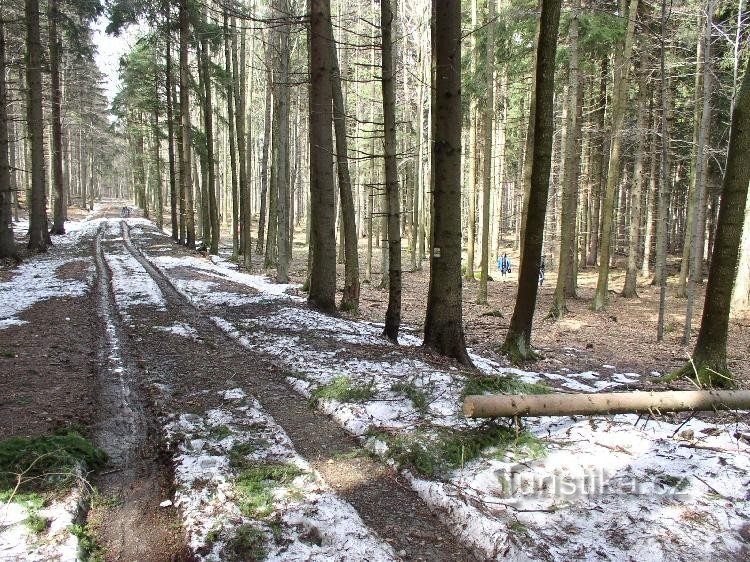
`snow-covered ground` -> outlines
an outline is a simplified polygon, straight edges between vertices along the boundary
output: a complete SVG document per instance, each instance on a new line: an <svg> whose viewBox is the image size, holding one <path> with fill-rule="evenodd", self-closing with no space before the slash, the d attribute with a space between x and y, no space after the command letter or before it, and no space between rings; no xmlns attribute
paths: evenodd
<svg viewBox="0 0 750 562"><path fill-rule="evenodd" d="M750 445L735 435L748 435L747 423L712 424L693 419L679 426L663 421L621 415L584 418L527 418L524 429L538 438L539 450L531 454L522 447L511 447L506 451L487 448L482 455L441 478L431 479L405 471L415 490L429 503L440 510L460 537L490 558L567 560L571 559L703 560L711 556L726 559L746 556L750 514L746 501L749 489ZM405 358L381 336L378 325L329 317L308 309L282 294L288 287L271 284L275 289L264 298L287 303L270 313L235 321L212 309L212 321L248 349L267 354L289 372L288 383L305 397L341 378L371 391L371 398L356 401L318 400L318 405L377 452L388 455L388 444L374 436L380 432L407 435L418 427L469 430L480 423L463 417L461 409L465 377L458 369L436 368L423 361ZM617 389L651 375L618 371L614 365L602 365L602 370L576 373L562 367L556 372L537 373L506 367L472 353L473 362L486 375L510 376L527 383L545 382L559 391L588 392ZM168 276L177 268L212 273L207 261L190 258L170 258L169 265L159 264ZM186 280L183 274L179 290L197 306L206 306L200 282ZM374 361L371 352L358 357L357 345L383 345L382 356ZM425 395L425 403L419 408L402 391L405 384ZM264 287L256 281L248 282L237 275L232 280L262 292ZM222 275L231 267L220 261L213 274ZM406 337L407 346L418 343L414 336ZM326 341L325 350L316 349L316 341Z"/></svg>
<svg viewBox="0 0 750 562"><path fill-rule="evenodd" d="M442 514L459 536L489 558L566 560L663 560L748 559L750 534L750 449L747 422L708 423L694 418L681 425L628 415L576 418L526 418L522 435L534 435L533 446L486 447L480 456L434 478L404 471L416 491ZM389 442L381 435L404 436L448 430L472 432L481 422L465 419L460 409L467 375L455 368L438 367L405 355L381 336L376 324L329 317L305 308L301 298L286 293L297 288L276 284L261 276L239 273L229 261L153 254L150 258L191 302L210 311L212 322L247 348L267 355L288 372L287 382L304 397L312 397L329 384L344 381L365 391L355 400L318 399L318 405L377 453L389 457ZM397 556L363 525L352 508L337 498L293 449L282 429L244 391L233 389L224 394L224 405L201 416L176 412L167 430L179 451L176 502L182 509L192 544L206 560L221 559L222 549L232 548L233 541L263 536L270 560L309 560L351 559L390 560ZM57 269L73 260L85 260L93 278L93 260L58 251L96 233L100 220L68 223L68 234L55 238L55 247L15 270L10 280L0 284L0 328L22 321L18 316L36 302L53 297L85 294L93 284L61 278ZM485 375L510 376L527 383L545 382L559 391L592 392L616 389L646 378L651 374L619 372L615 366L603 364L601 370L577 373L564 368L543 374L508 368L472 353L473 361ZM256 517L241 510L238 451L247 463L274 463L295 468L293 476L267 491L270 512ZM120 313L137 304L163 307L163 297L137 261L122 252L108 258ZM237 306L270 302L268 312L238 320ZM184 323L154 328L194 339L194 329ZM146 220L129 219L135 241L141 231L158 236ZM238 290L215 290L222 279L236 284ZM272 539L275 533L289 543L284 551ZM14 507L12 528L18 534L19 510ZM419 345L418 337L406 336L406 345ZM114 223L107 242L118 242ZM221 313L224 306L233 307L233 315Z"/></svg>
<svg viewBox="0 0 750 562"><path fill-rule="evenodd" d="M255 537L255 548L264 551L266 561L325 561L368 560L374 562L385 562L398 559L390 546L369 530L352 507L334 494L305 460L296 453L286 433L261 408L257 401L237 387L223 392L224 406L208 411L204 416L183 413L166 426L167 439L178 444L175 473L177 488L174 502L181 510L192 550L206 561L226 560L244 536ZM275 469L280 476L269 476Z"/></svg>

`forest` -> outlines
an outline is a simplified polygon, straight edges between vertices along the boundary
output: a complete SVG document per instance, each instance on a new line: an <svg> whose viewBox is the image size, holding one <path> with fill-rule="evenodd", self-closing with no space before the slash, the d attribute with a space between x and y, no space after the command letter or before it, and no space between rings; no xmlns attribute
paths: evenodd
<svg viewBox="0 0 750 562"><path fill-rule="evenodd" d="M750 448L748 361L750 357L750 13L746 0L175 0L0 0L0 419L0 560L601 560L742 559L750 553L746 478Z"/></svg>

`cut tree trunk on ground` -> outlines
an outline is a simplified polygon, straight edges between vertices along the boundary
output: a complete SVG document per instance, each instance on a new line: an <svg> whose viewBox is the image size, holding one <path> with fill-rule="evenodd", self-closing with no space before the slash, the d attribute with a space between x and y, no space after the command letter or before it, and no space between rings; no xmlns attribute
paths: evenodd
<svg viewBox="0 0 750 562"><path fill-rule="evenodd" d="M542 416L598 415L625 413L641 413L741 409L750 409L750 391L668 391L666 392L636 392L585 394L511 395L474 395L466 396L464 402L464 414L470 418L491 417Z"/></svg>

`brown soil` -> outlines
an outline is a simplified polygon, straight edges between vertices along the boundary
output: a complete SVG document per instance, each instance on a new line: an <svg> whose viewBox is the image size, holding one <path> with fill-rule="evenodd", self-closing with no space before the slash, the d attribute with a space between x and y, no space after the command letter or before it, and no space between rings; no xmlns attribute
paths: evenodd
<svg viewBox="0 0 750 562"><path fill-rule="evenodd" d="M156 270L151 271L169 303L165 312L142 306L130 311L134 326L120 326L121 343L143 423L143 438L135 444L125 462L113 465L97 482L106 501L95 504L89 518L99 540L107 547L106 560L189 560L176 509L157 507L160 501L172 497L170 456L159 439L160 425L173 412L203 412L219 403L218 391L240 385L254 395L287 432L297 448L343 498L351 502L366 522L409 560L469 560L472 554L454 540L448 529L434 517L398 474L364 454L342 461L342 454L359 450L356 441L331 420L311 409L284 384L285 372L269 358L250 353L222 333L204 314L191 307ZM0 433L5 436L42 434L61 426L80 425L91 437L110 415L101 355L107 344L95 294L80 298L58 298L38 303L19 316L29 323L0 331ZM532 342L543 351L544 359L526 367L530 370L601 370L604 364L616 365L618 372L666 372L682 364L691 349L680 344L685 301L674 298L674 287L669 287L666 341L655 343L657 290L647 285L639 286L639 299L624 299L612 293L607 311L595 314L588 309L596 281L594 269L579 274L580 298L568 302L570 313L560 323L546 319L556 276L551 271L540 292ZM495 351L507 329L515 301L516 273L501 282L497 271L490 272L499 279L490 283L488 307L474 304L479 283L465 282L463 303L467 343L478 352L507 364ZM426 270L404 273L403 324L419 329L423 321L429 275ZM749 374L742 369L750 358L750 319L746 317L730 321L729 363L746 388ZM383 322L388 292L363 284L360 317ZM66 278L87 279L92 267L93 243L82 258L57 271ZM175 245L165 249L165 239L146 233L136 239L154 254L182 255L188 251ZM200 343L152 329L179 321L192 325L201 335ZM303 282L307 249L297 245L292 271L294 281ZM225 313L228 318L269 313L273 305L259 305ZM621 288L623 273L616 269L609 284L612 289ZM205 273L181 270L187 278L206 279ZM421 349L405 348L397 353L422 357ZM223 279L227 291L240 292L238 284ZM12 277L12 270L1 267L0 281ZM375 347L363 351L382 356L386 348ZM700 321L700 302L692 325L696 331ZM114 204L109 215L119 216L120 205ZM502 317L484 315L498 310Z"/></svg>
<svg viewBox="0 0 750 562"><path fill-rule="evenodd" d="M556 281L556 272L548 272L538 297L531 343L542 352L542 360L525 364L523 368L532 371L554 372L564 367L573 371L601 371L604 364L615 366L618 372L633 372L648 375L655 371L665 374L683 365L691 353L700 325L705 286L699 286L692 326L691 346L682 346L686 299L676 298L676 277L669 277L664 341L656 343L656 331L659 291L644 278L639 278L638 299L624 299L619 294L624 282L624 270L613 269L609 282L610 294L608 307L603 312L594 312L588 308L593 298L598 273L595 268L589 268L578 274L578 298L568 300L569 313L559 322L548 318ZM476 305L479 281L464 280L462 301L466 342L475 352L509 366L509 361L496 350L502 344L512 316L517 288L517 270L503 279L498 271L491 267L488 291L488 305ZM429 263L425 261L423 270L403 272L402 323L405 327L421 330L424 321L429 279ZM745 367L750 360L750 315L746 314L729 320L728 364L738 379L740 386L746 388L750 385L750 374ZM380 288L379 253L374 259L373 285L362 283L359 317L376 322L384 322L389 292ZM294 282L305 282L306 247L297 245L291 271ZM343 286L343 266L338 265L338 288ZM364 267L364 254L360 248L360 265ZM510 256L513 264L518 264L518 255Z"/></svg>

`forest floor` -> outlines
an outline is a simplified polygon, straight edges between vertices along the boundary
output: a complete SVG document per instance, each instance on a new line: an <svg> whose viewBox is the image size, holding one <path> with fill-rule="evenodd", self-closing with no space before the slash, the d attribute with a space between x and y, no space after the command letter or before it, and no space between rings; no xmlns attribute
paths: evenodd
<svg viewBox="0 0 750 562"><path fill-rule="evenodd" d="M419 347L428 272L404 273L404 334L398 347L380 337L387 295L374 287L363 285L361 317L329 317L308 309L297 284L277 285L264 276L242 273L226 257L209 257L176 246L146 219L119 219L120 202L111 202L73 223L46 255L34 256L18 267L0 270L0 435L40 435L61 427L78 426L110 455L110 467L91 480L97 491L90 499L87 536L105 560L523 560L660 560L747 559L750 547L750 417L745 411L689 415L528 418L522 426L466 420L460 412L463 393L489 384L506 391L594 391L662 388L653 378L682 364L689 350L680 344L684 302L669 298L666 341L655 344L656 290L639 285L639 299L629 301L613 294L607 312L595 314L586 308L593 291L593 272L580 274L581 298L569 302L570 313L561 323L545 319L555 282L551 274L542 287L533 340L545 357L518 370L494 352L507 328L515 298L516 275L490 283L490 306L475 306L476 282L465 283L464 310L467 338L478 373L428 354ZM74 559L73 541L56 522L76 519L55 497L46 509L52 522L40 538L24 527L25 508L8 503L0 514L0 560ZM750 320L739 318L730 323L730 362L743 388L749 387ZM298 247L292 269L295 282L302 282L303 248ZM622 278L614 273L610 287L619 288Z"/></svg>

